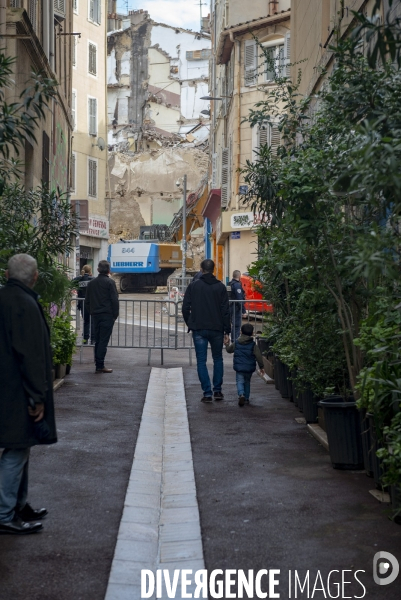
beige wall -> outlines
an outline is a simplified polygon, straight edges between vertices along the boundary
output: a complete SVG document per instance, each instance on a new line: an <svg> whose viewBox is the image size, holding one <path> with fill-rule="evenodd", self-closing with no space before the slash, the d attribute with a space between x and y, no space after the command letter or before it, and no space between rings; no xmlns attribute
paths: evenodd
<svg viewBox="0 0 401 600"><path fill-rule="evenodd" d="M108 217L109 203L106 190L107 149L101 150L97 146L99 138L103 138L107 147L106 80L106 37L107 17L105 13L105 2L102 3L102 12L100 25L91 22L88 17L88 0L78 0L78 12L73 14L74 24L74 32L81 32L81 38L76 40L76 65L73 69L73 89L76 93L76 122L73 137L72 150L75 154L76 160L75 189L71 194L72 200L88 200L89 214ZM97 160L97 198L88 195L88 158ZM89 135L89 117L88 100L89 96L97 99L97 136ZM96 76L90 74L88 70L89 62L89 41L97 46L97 72ZM104 240L100 255L96 252L96 258L106 258L107 244ZM97 247L96 238L92 238L92 247Z"/></svg>
<svg viewBox="0 0 401 600"><path fill-rule="evenodd" d="M329 47L336 39L337 33L332 30L337 29L341 36L347 34L353 19L352 11L357 11L362 8L370 14L375 0L369 0L366 4L365 0L349 0L346 4L342 13L340 0L292 0L291 12L292 30L291 50L292 74L293 79L300 69L302 73L302 80L300 90L301 94L308 95L314 88L318 89L320 82L320 68L330 65L331 54Z"/></svg>

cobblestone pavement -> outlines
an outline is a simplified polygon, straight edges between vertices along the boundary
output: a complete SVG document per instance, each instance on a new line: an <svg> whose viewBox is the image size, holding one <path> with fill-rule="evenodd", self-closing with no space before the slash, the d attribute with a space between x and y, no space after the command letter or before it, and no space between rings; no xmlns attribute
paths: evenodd
<svg viewBox="0 0 401 600"><path fill-rule="evenodd" d="M393 600L401 596L401 577L392 585L380 587L372 582L372 557L379 550L390 552L401 560L400 528L387 519L385 506L368 494L374 483L361 472L341 472L332 469L327 452L306 432L306 426L295 422L300 412L287 400L283 400L273 386L266 385L255 375L252 381L251 405L239 408L236 401L235 380L230 357L226 356L225 401L209 405L200 404L201 393L195 367L189 367L187 352L165 351L165 368L183 370L192 454L205 565L207 569L280 569L280 598L289 598L288 572L297 570L303 580L308 569L311 583L310 598L318 569L327 591L327 573L332 570L349 570L345 578L353 579L352 572L359 569L367 572L359 576L367 590L365 598ZM85 348L82 365L76 362L64 385L56 394L59 443L53 447L33 449L30 473L30 500L34 506L47 506L49 513L43 533L28 537L1 536L0 541L0 600L104 600L109 582L123 580L110 578L112 564L132 470L134 454L151 368L147 366L146 350L109 350L107 364L115 369L112 375L94 376L91 349ZM353 580L338 597L362 597L362 587ZM159 356L157 350L152 355L152 366L159 368ZM182 568L191 568L189 556L183 555ZM325 598L323 591L315 591L314 598ZM188 448L183 448L185 459L189 461ZM125 558L132 561L132 548ZM178 411L176 419L181 419L185 413ZM177 444L181 435L178 430L175 434ZM154 493L162 497L160 486Z"/></svg>

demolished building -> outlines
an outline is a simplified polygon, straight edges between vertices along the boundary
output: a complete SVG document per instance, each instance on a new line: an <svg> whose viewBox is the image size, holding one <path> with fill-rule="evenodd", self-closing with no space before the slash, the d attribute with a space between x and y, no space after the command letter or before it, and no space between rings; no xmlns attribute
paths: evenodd
<svg viewBox="0 0 401 600"><path fill-rule="evenodd" d="M108 121L110 229L113 238L137 238L141 227L156 225L172 227L171 240L176 237L177 216L182 205L182 178L185 173L188 178L188 198L191 194L191 211L194 211L194 195L200 198L203 194L208 168L209 116L201 113L209 106L201 97L208 95L208 77L211 40L209 35L159 23L151 19L146 10L129 11L128 17L109 14L109 27L119 26L108 33ZM192 232L203 239L203 230L196 230L202 223L202 218L193 221ZM201 257L199 239L195 244Z"/></svg>

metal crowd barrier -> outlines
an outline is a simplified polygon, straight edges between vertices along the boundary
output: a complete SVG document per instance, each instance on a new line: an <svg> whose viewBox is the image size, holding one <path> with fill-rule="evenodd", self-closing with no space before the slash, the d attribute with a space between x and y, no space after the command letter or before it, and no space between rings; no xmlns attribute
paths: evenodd
<svg viewBox="0 0 401 600"><path fill-rule="evenodd" d="M164 364L164 350L188 350L190 364L192 364L193 341L182 316L182 301L159 299L155 300L127 299L119 298L120 314L115 323L109 344L109 348L148 349L148 364L150 364L152 350L161 350L161 364ZM258 301L258 310L250 310L246 301L230 301L230 312L232 316L232 340L236 339L240 333L236 327L239 322L234 317L236 311L241 313L240 324L251 323L254 327L254 337L260 335L271 311L271 305L265 301ZM94 346L94 332L91 337L92 318L87 319L87 326L88 340L84 338L83 333L85 318L85 311L84 304L78 299L73 299L71 305L72 323L77 334L77 345L80 350L80 358L82 362L82 353L85 346ZM245 305L245 313L242 314L242 305ZM252 304L248 304L252 309Z"/></svg>

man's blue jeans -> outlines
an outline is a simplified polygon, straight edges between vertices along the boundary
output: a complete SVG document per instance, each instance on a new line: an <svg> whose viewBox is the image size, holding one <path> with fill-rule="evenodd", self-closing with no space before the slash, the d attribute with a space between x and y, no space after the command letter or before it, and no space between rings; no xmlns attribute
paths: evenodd
<svg viewBox="0 0 401 600"><path fill-rule="evenodd" d="M250 394L250 383L253 373L245 372L236 372L236 380L238 396L244 396L246 400L249 400Z"/></svg>
<svg viewBox="0 0 401 600"><path fill-rule="evenodd" d="M212 397L212 389L209 375L207 367L207 353L208 343L210 343L213 361L213 392L221 392L223 380L223 358L222 353L224 336L222 332L214 330L197 330L193 332L193 338L197 361L197 369L199 378L203 392L204 397Z"/></svg>
<svg viewBox="0 0 401 600"><path fill-rule="evenodd" d="M28 471L30 448L14 449L9 449L5 448L0 459L0 522L9 522L13 520L15 508L22 509L25 505L27 500L28 486Z"/></svg>

